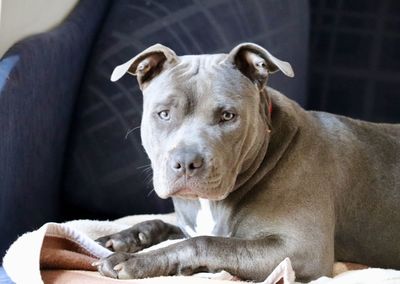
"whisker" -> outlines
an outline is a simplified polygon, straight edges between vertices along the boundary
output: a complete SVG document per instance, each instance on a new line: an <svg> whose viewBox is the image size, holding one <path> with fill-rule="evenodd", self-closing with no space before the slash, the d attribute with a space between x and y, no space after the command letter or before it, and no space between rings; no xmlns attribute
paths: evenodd
<svg viewBox="0 0 400 284"><path fill-rule="evenodd" d="M143 173L152 173L152 168L150 167L148 168L143 169Z"/></svg>
<svg viewBox="0 0 400 284"><path fill-rule="evenodd" d="M145 176L145 180L144 180L146 184L150 185L152 183L153 179L153 176L150 172L149 176L148 174L146 178Z"/></svg>
<svg viewBox="0 0 400 284"><path fill-rule="evenodd" d="M130 134L137 129L140 129L140 125L138 126L128 130L125 136L125 139L127 139Z"/></svg>
<svg viewBox="0 0 400 284"><path fill-rule="evenodd" d="M151 169L151 164L147 164L145 165L139 166L135 169L145 169L150 167Z"/></svg>
<svg viewBox="0 0 400 284"><path fill-rule="evenodd" d="M148 197L154 192L154 188L147 194L147 198Z"/></svg>

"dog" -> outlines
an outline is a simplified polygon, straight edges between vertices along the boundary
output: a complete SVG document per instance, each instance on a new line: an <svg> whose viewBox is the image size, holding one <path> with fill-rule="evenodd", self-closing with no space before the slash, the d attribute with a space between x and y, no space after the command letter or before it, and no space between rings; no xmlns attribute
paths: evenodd
<svg viewBox="0 0 400 284"><path fill-rule="evenodd" d="M251 43L243 43L235 47L227 54L178 56L169 48L159 44L150 47L127 62L115 68L110 80L115 81L128 73L136 76L144 97L141 130L142 143L150 159L154 174L154 188L160 198L172 197L179 227L156 220L140 223L125 231L98 239L99 243L116 252L96 263L101 274L120 279L149 277L165 275L188 275L198 272L215 272L224 270L243 279L260 281L266 278L276 265L289 256L299 280L305 281L331 275L334 260L362 263L371 266L400 268L400 125L370 123L323 112L307 111L277 91L267 86L268 77L279 70L289 77L295 76L289 63L278 59L261 46ZM145 248L169 239L183 238L187 239L163 248L140 254L134 254Z"/></svg>

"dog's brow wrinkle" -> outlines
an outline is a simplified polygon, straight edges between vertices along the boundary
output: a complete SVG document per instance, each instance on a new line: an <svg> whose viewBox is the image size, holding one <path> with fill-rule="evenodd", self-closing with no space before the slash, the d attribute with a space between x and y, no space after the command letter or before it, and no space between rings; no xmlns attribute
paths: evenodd
<svg viewBox="0 0 400 284"><path fill-rule="evenodd" d="M193 59L189 62L184 61L179 64L172 69L171 71L173 71L171 75L173 76L175 80L186 80L191 78L192 77L197 75L200 71L200 57L194 56L190 58ZM184 55L183 59L187 58Z"/></svg>
<svg viewBox="0 0 400 284"><path fill-rule="evenodd" d="M187 98L186 105L185 113L188 115L194 112L194 109L196 104L196 100L194 95L189 93L186 97Z"/></svg>
<svg viewBox="0 0 400 284"><path fill-rule="evenodd" d="M178 104L178 96L174 94L171 94L167 96L167 99L159 102L155 103L154 107L156 108L163 107L170 107L175 106L175 108Z"/></svg>

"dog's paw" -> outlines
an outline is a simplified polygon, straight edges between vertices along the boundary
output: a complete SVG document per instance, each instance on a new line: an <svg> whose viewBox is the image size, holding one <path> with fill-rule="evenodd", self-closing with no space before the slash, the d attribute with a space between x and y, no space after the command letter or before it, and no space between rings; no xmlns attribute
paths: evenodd
<svg viewBox="0 0 400 284"><path fill-rule="evenodd" d="M104 276L118 279L119 277L119 271L114 268L120 268L115 266L122 264L120 263L123 263L131 257L132 257L132 254L118 252L120 253L115 253L105 258L103 258L97 261L92 264L93 266L97 266L98 271Z"/></svg>
<svg viewBox="0 0 400 284"><path fill-rule="evenodd" d="M115 252L128 252L132 253L140 251L146 247L144 243L145 239L144 234L135 230L128 229L115 234L109 235L94 240L101 245Z"/></svg>
<svg viewBox="0 0 400 284"><path fill-rule="evenodd" d="M117 279L130 279L150 277L155 276L159 276L154 267L156 265L155 261L140 254L118 253L114 253L108 257L101 259L93 264L103 276L109 277Z"/></svg>

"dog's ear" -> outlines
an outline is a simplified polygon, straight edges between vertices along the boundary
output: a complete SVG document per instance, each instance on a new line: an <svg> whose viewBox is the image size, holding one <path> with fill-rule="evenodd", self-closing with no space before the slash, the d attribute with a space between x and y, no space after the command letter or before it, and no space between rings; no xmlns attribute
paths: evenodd
<svg viewBox="0 0 400 284"><path fill-rule="evenodd" d="M176 64L179 60L177 56L173 50L160 44L155 44L134 57L125 63L116 67L113 72L111 76L111 81L116 81L120 79L126 73L137 76L138 81L141 89L143 89L146 85L150 81L168 67Z"/></svg>
<svg viewBox="0 0 400 284"><path fill-rule="evenodd" d="M260 87L264 86L267 80L269 73L273 73L278 71L282 71L286 76L290 77L294 77L294 73L292 67L288 62L282 61L278 59L268 52L267 50L256 44L250 43L242 43L235 47L231 51L228 55L226 60L231 63L239 69L243 74Z"/></svg>

